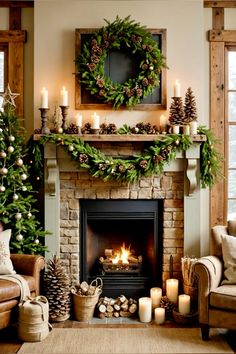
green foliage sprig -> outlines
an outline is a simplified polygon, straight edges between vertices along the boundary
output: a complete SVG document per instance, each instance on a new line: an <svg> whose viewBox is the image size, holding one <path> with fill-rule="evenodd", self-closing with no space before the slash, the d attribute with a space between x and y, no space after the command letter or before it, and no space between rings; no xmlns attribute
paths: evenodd
<svg viewBox="0 0 236 354"><path fill-rule="evenodd" d="M117 16L114 22L105 21L107 25L98 30L84 45L81 53L75 60L78 72L76 75L79 80L91 94L100 98L103 102L112 103L113 107L117 108L124 104L128 107L132 107L139 103L144 98L153 92L154 88L159 86L159 76L162 69L166 67L165 59L158 47L157 43L153 39L151 33L143 26L131 20L129 16L122 20ZM110 50L119 50L126 47L132 55L136 55L140 58L139 67L139 71L135 78L130 78L123 84L111 81L110 77L105 75L105 62Z"/></svg>
<svg viewBox="0 0 236 354"><path fill-rule="evenodd" d="M159 174L163 172L164 166L176 158L177 152L188 150L194 143L189 135L169 134L159 140L154 142L140 154L129 158L118 158L104 155L101 151L93 147L79 138L74 136L53 134L41 137L40 144L44 144L48 142L61 146L69 153L72 159L78 163L79 167L85 168L94 177L101 178L106 181L111 179L124 180L132 182L138 179L142 176L148 176L152 174ZM201 188L211 187L216 180L217 172L220 171L220 163L221 159L216 159L219 155L212 144L212 133L207 129L200 126L199 132L206 134L207 138L206 142L202 142L203 146L201 150ZM131 129L127 125L124 128L129 135ZM207 159L207 169L206 166L206 151L211 152ZM209 135L211 138L209 141Z"/></svg>
<svg viewBox="0 0 236 354"><path fill-rule="evenodd" d="M223 156L215 149L215 145L219 143L218 139L215 138L213 133L208 129L204 126L200 126L198 129L198 133L206 135L206 141L201 144L200 165L200 174L201 184L202 188L211 187L221 178L223 177L221 170L223 160Z"/></svg>

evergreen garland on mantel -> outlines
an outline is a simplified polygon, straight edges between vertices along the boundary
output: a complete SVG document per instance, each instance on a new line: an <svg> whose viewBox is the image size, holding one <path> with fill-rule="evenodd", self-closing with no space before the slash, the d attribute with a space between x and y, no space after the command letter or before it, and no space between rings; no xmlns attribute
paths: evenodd
<svg viewBox="0 0 236 354"><path fill-rule="evenodd" d="M152 174L159 175L164 171L164 166L176 158L177 151L187 151L194 143L190 136L177 134L168 134L161 139L149 144L151 145L138 155L127 158L113 157L104 155L101 151L95 148L78 137L73 135L61 134L51 134L42 137L36 145L34 143L34 154L37 149L40 151L38 144L53 143L64 148L73 160L77 162L80 168L84 168L94 177L100 178L106 181L113 179L120 180L124 180L130 182L137 180L142 176L149 176ZM198 133L206 135L206 140L201 144L200 163L200 179L202 188L212 187L221 175L220 171L221 167L222 157L213 145L217 142L210 130L203 126L198 128ZM41 163L39 152L35 161L36 170Z"/></svg>

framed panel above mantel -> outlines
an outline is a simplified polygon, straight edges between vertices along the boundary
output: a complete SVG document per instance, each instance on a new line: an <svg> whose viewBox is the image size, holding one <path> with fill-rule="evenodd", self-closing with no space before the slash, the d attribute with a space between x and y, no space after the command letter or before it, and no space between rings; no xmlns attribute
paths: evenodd
<svg viewBox="0 0 236 354"><path fill-rule="evenodd" d="M112 80L116 81L117 76L124 78L123 82L129 79L124 75L128 72L135 70L135 61L127 59L127 55L119 51L115 52L112 52L108 57L105 64L106 65L105 69L109 74ZM166 79L167 70L163 69L160 76L160 86L154 90L154 92L143 100L143 102L135 106L132 110L165 110L167 106ZM75 76L75 109L80 110L112 110L112 104L102 103L99 99L92 95L80 84L79 80ZM98 29L75 29L75 56L77 57L81 52L83 45L92 35ZM153 39L158 43L158 47L166 58L166 29L147 29L151 32ZM124 106L118 109L124 110L129 109ZM119 61L119 65L115 64Z"/></svg>

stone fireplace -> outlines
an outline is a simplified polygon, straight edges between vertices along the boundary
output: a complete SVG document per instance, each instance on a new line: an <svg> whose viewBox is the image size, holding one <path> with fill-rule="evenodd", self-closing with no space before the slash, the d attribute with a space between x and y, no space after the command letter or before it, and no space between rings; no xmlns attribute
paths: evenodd
<svg viewBox="0 0 236 354"><path fill-rule="evenodd" d="M120 278L118 282L109 275L110 283L105 280L108 296L115 294L124 288L129 292L129 285L133 280L133 285L140 294L145 294L151 286L164 286L164 281L170 277L170 255L173 259L173 276L181 279L181 257L185 254L199 256L200 230L199 166L199 153L201 137L197 136L195 145L185 153L179 153L176 160L169 165L160 176L143 177L135 183L129 183L122 181L111 181L105 182L100 179L94 178L76 165L62 148L51 144L45 145L45 228L53 233L47 237L46 242L51 254L59 254L70 276L74 282L85 280L89 281L99 274L94 268L102 250L115 247L120 242L132 242L132 247L137 248L137 252L144 252L144 259L148 259L148 253L152 254L147 262L149 268L139 279L132 277L127 281ZM142 151L150 137L131 137L139 141L130 141L129 137L101 136L85 136L85 139L108 155L119 156L129 156ZM101 216L101 201L111 214L110 208L113 202L115 206L113 217L109 214ZM159 204L159 212L152 217L149 208L151 204ZM113 239L110 245L105 240L105 235ZM140 241L135 244L135 234ZM124 214L114 213L116 209ZM87 210L83 209L87 202ZM89 215L88 219L85 220L85 215ZM134 209L129 206L129 201ZM101 247L97 245L103 243Z"/></svg>

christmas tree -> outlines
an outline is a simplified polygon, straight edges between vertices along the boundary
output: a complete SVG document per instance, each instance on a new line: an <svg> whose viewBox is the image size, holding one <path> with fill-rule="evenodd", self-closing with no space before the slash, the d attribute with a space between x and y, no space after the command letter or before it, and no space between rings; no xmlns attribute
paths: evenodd
<svg viewBox="0 0 236 354"><path fill-rule="evenodd" d="M185 95L184 114L184 123L187 124L191 122L192 121L197 120L197 111L195 98L192 90L191 87L189 87Z"/></svg>
<svg viewBox="0 0 236 354"><path fill-rule="evenodd" d="M19 121L14 112L14 99L8 86L8 99L6 92L3 96L4 102L4 110L2 109L0 113L0 222L4 224L6 228L11 229L12 233L10 247L12 253L37 254L44 254L45 249L44 242L45 231L40 227L40 223L37 218L37 211L34 206L36 202L34 195L33 188L29 180L29 170L30 166L27 162L27 150L25 145L24 130L21 126Z"/></svg>
<svg viewBox="0 0 236 354"><path fill-rule="evenodd" d="M181 97L172 97L172 101L170 106L170 110L169 121L171 125L181 125L183 124L184 112L183 106L183 102Z"/></svg>

